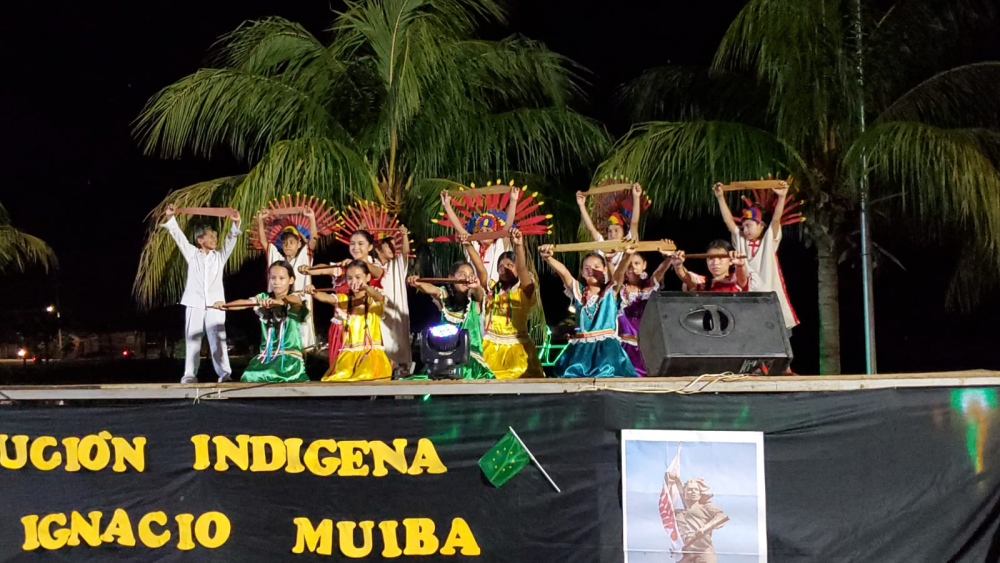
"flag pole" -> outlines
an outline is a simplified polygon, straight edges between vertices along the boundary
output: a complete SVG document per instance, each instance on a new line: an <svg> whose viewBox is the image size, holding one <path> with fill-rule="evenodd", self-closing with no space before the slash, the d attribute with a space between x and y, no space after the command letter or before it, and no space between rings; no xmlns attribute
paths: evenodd
<svg viewBox="0 0 1000 563"><path fill-rule="evenodd" d="M510 425L508 428L528 454L531 459L555 490L560 493L562 492L531 452L530 450L512 427Z"/></svg>

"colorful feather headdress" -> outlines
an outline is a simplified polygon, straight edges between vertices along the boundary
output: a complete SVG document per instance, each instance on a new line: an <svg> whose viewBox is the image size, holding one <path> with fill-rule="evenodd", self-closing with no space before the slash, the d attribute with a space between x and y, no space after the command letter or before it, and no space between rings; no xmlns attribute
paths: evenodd
<svg viewBox="0 0 1000 563"><path fill-rule="evenodd" d="M375 202L359 201L352 206L342 211L336 227L336 240L345 244L350 244L350 238L355 231L364 230L369 232L378 243L387 238L391 239L396 250L401 249L403 244L403 235L399 230L402 225L396 216Z"/></svg>
<svg viewBox="0 0 1000 563"><path fill-rule="evenodd" d="M592 195L593 213L595 217L595 226L600 232L605 233L609 225L620 225L626 230L630 227L633 214L633 196L630 190L622 190L614 192ZM620 178L604 178L596 187L614 184L632 183ZM650 207L651 203L644 190L640 200L640 211L644 211Z"/></svg>
<svg viewBox="0 0 1000 563"><path fill-rule="evenodd" d="M752 197L742 196L744 208L739 217L734 216L734 221L740 223L744 219L748 219L763 222L764 214L773 214L777 201L777 197L772 190L760 189L750 190ZM805 217L797 209L802 205L803 200L797 200L790 190L786 200L781 222L782 227L806 221ZM792 185L792 178L788 177L787 184Z"/></svg>
<svg viewBox="0 0 1000 563"><path fill-rule="evenodd" d="M507 209L510 202L510 193L506 193L482 195L476 194L452 197L452 207L468 233L474 234L487 230L500 230L508 227ZM537 192L527 193L526 186L522 186L522 194L518 199L515 218L510 228L517 228L526 236L548 234L552 232L552 226L546 222L552 218L552 214L542 214L539 209L545 202L540 199ZM454 242L458 240L457 233L445 235L428 240L432 242ZM454 229L455 225L446 217L433 220L436 224ZM498 178L496 186L503 185ZM488 182L487 187L493 186L494 182ZM471 184L469 188L476 189L475 184ZM515 185L512 179L508 186Z"/></svg>
<svg viewBox="0 0 1000 563"><path fill-rule="evenodd" d="M286 231L295 232L305 243L313 236L328 236L334 232L336 225L336 213L326 206L326 200L319 200L313 196L307 196L297 193L293 196L286 194L271 201L265 209L271 212L270 222L264 225L266 241L280 248L280 236ZM261 246L255 221L254 226L250 227L247 232L254 248L265 251ZM307 207L312 209L315 216L318 233L310 233L310 220L303 212Z"/></svg>

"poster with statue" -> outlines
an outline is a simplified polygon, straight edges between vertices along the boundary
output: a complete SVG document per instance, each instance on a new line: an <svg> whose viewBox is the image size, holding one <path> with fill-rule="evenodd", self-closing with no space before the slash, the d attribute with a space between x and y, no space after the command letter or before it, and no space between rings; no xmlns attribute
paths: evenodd
<svg viewBox="0 0 1000 563"><path fill-rule="evenodd" d="M763 563L767 562L766 515L763 434L758 432L675 431L671 430L622 430L622 473L623 537L626 563Z"/></svg>

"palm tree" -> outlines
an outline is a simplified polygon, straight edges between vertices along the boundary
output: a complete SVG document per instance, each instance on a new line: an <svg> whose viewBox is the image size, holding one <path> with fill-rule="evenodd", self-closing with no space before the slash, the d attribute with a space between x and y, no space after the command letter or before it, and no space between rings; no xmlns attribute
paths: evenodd
<svg viewBox="0 0 1000 563"><path fill-rule="evenodd" d="M10 216L5 208L0 204L0 272L6 272L10 271L23 272L31 265L41 265L46 271L57 266L57 260L53 251L45 242L18 229L11 224Z"/></svg>
<svg viewBox="0 0 1000 563"><path fill-rule="evenodd" d="M771 174L791 174L806 207L805 236L817 249L820 326L820 371L826 375L840 372L838 267L858 231L862 180L869 180L872 197L888 213L904 214L938 235L942 227L957 228L977 242L968 247L989 255L990 265L1000 263L1000 184L995 85L1000 77L1000 63L955 64L956 44L976 36L977 19L986 22L993 13L975 0L956 2L900 2L881 11L867 4L862 12L856 0L750 0L730 26L718 48L711 70L673 67L648 71L623 91L636 125L616 146L598 175L627 174L649 186L658 208L688 215L715 210L715 202L709 187L716 181L754 179Z"/></svg>
<svg viewBox="0 0 1000 563"><path fill-rule="evenodd" d="M493 42L475 38L480 27L504 21L504 8L495 0L366 0L348 3L332 24L330 42L325 44L297 24L276 17L247 23L223 38L212 64L166 87L149 101L135 128L147 152L175 159L189 152L206 158L224 149L252 166L248 174L205 182L172 192L154 213L155 218L164 205L233 205L247 218L272 198L291 191L312 194L339 205L359 197L380 202L400 215L417 236L424 235L438 204L436 193L450 181L483 182L500 177L544 181L597 162L611 146L604 128L569 107L580 95L578 67L536 41L516 36ZM153 226L142 257L133 292L144 307L176 298L181 290L180 265L166 237ZM234 268L248 258L250 249L240 245L229 266Z"/></svg>

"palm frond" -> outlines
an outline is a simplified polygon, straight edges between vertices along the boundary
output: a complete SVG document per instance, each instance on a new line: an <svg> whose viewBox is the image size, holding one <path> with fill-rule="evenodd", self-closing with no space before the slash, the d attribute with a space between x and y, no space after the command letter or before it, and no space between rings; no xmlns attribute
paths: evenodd
<svg viewBox="0 0 1000 563"><path fill-rule="evenodd" d="M1000 128L1000 98L996 96L997 86L1000 82L1000 62L992 61L966 65L941 72L913 87L885 109L878 117L878 122L899 121L912 121L947 127L989 127Z"/></svg>
<svg viewBox="0 0 1000 563"><path fill-rule="evenodd" d="M802 159L788 144L766 131L738 123L703 121L688 122L654 122L637 125L615 146L610 157L601 164L595 177L623 176L641 183L651 199L654 212L670 209L687 216L713 209L716 202L710 188L714 183L761 178L770 174L779 175L796 174L799 188L804 189L815 183L810 181L808 169Z"/></svg>
<svg viewBox="0 0 1000 563"><path fill-rule="evenodd" d="M894 190L901 190L902 196L890 200L905 212L913 215L929 227L938 229L947 224L956 225L981 236L999 264L1000 222L1000 172L994 160L998 145L995 133L983 130L965 129L943 129L916 122L887 122L874 125L851 146L844 158L845 175L855 187L863 171L860 166L862 154L866 157L873 188L872 197L878 198L877 188L881 185L894 186Z"/></svg>
<svg viewBox="0 0 1000 563"><path fill-rule="evenodd" d="M41 266L46 272L57 267L58 263L54 252L45 242L38 238L23 232L8 224L0 225L0 272L23 272L31 266L36 265Z"/></svg>
<svg viewBox="0 0 1000 563"><path fill-rule="evenodd" d="M244 180L245 176L239 175L199 183L174 191L151 212L148 220L149 226L136 277L133 286L133 294L142 310L147 310L156 306L178 302L184 290L186 264L168 233L160 227L165 208L170 204L180 207L225 206L238 185ZM178 215L177 220L182 229L188 230L191 223L189 216Z"/></svg>
<svg viewBox="0 0 1000 563"><path fill-rule="evenodd" d="M852 118L860 96L850 94L855 88L855 63L848 27L850 4L847 0L829 0L802 2L788 2L784 0L751 0L741 11L726 33L717 52L713 66L719 70L752 70L763 81L770 85L770 107L774 115L776 134L801 151L808 147L817 152L827 152L841 140L853 138L858 122Z"/></svg>
<svg viewBox="0 0 1000 563"><path fill-rule="evenodd" d="M319 99L276 77L265 76L234 69L202 69L162 90L149 101L137 121L134 133L141 139L146 153L157 153L166 158L180 158L186 149L208 158L218 146L228 146L239 158L252 159L278 140L306 136L324 136L350 143L350 137Z"/></svg>

